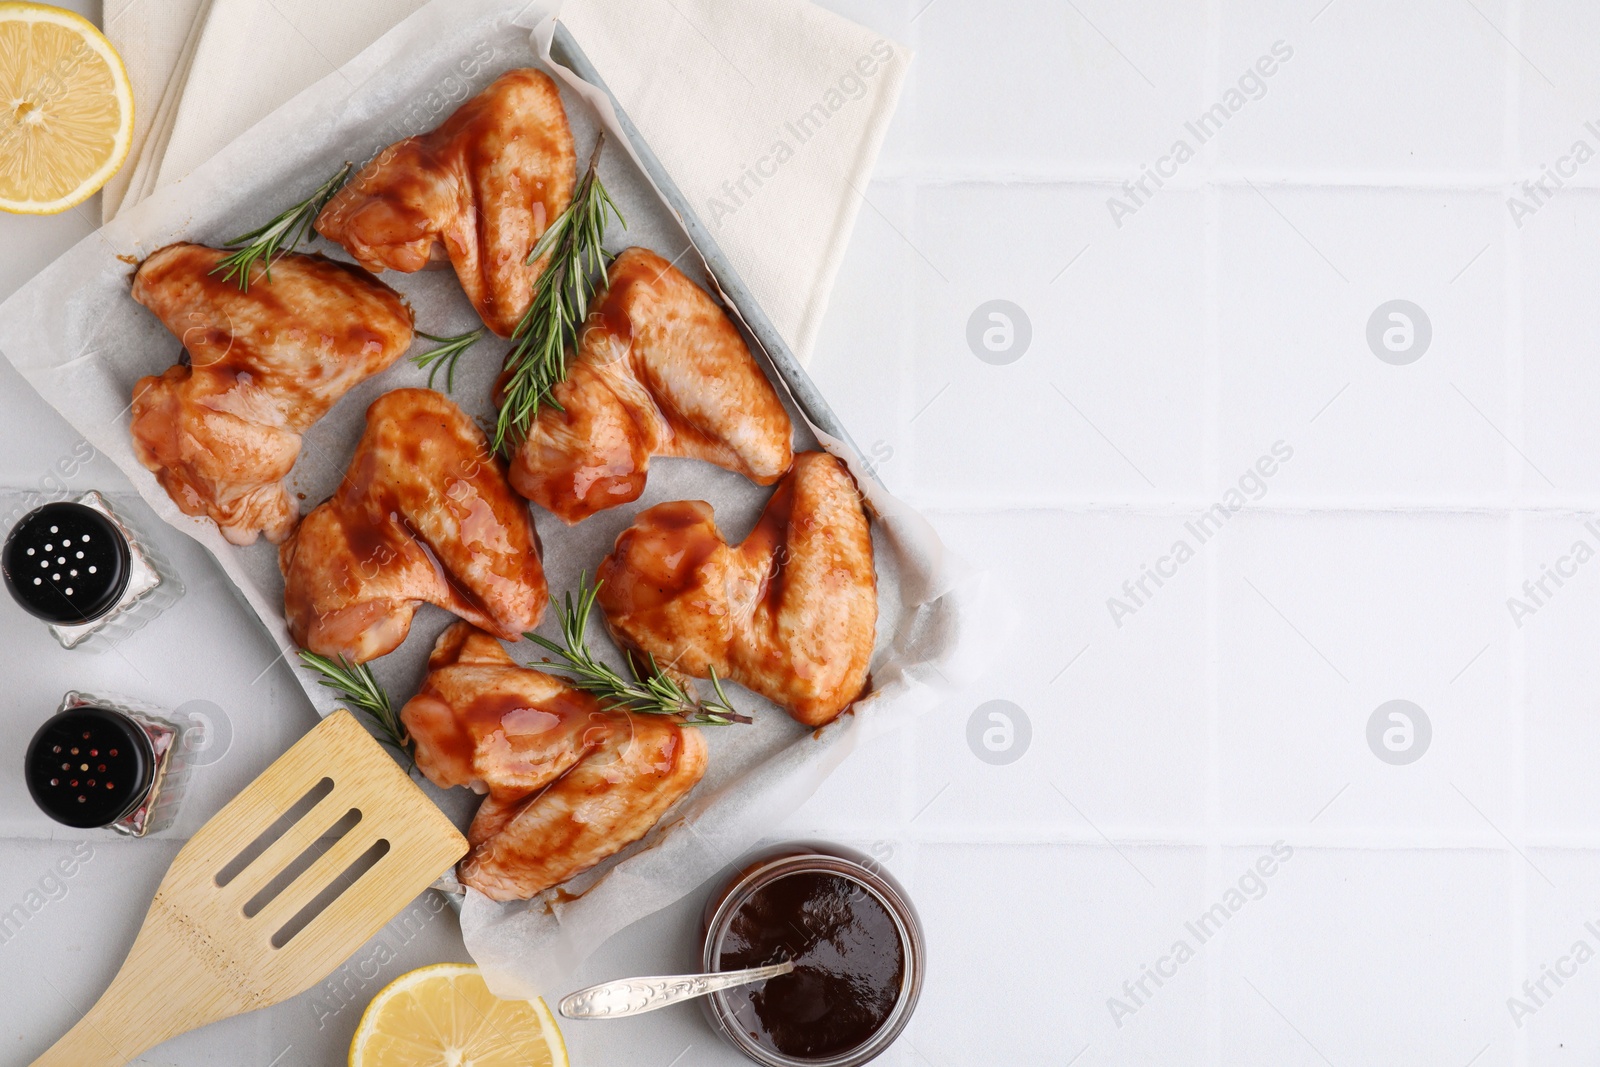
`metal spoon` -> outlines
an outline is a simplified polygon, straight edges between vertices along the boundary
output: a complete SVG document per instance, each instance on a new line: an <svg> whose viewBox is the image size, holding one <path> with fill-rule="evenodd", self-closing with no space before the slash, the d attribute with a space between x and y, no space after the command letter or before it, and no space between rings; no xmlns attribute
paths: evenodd
<svg viewBox="0 0 1600 1067"><path fill-rule="evenodd" d="M761 981L789 973L795 968L794 960L744 970L693 975L636 977L599 984L571 993L560 1001L559 1010L562 1016L571 1019L606 1019L633 1016L735 986Z"/></svg>

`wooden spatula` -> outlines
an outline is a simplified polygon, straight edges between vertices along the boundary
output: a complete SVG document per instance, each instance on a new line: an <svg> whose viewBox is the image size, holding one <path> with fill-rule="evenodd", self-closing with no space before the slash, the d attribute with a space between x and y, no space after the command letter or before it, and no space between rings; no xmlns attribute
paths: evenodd
<svg viewBox="0 0 1600 1067"><path fill-rule="evenodd" d="M33 1067L119 1067L161 1041L217 1020L284 1001L326 977L468 850L463 836L346 710L327 717L206 823L174 858L122 968L98 1003Z"/></svg>

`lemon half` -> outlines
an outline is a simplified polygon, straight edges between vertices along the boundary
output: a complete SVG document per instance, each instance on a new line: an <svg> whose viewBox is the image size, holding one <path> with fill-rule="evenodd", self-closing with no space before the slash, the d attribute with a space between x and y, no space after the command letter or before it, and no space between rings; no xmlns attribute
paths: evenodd
<svg viewBox="0 0 1600 1067"><path fill-rule="evenodd" d="M106 38L89 21L70 11L35 3L0 2L0 211L30 214L54 214L75 206L101 188L126 160L132 138L134 115L133 93L123 63Z"/></svg>
<svg viewBox="0 0 1600 1067"><path fill-rule="evenodd" d="M439 964L407 972L381 990L365 1010L351 1045L349 1067L569 1067L565 1046L553 1015L543 1001L500 1000L491 994L478 968L470 964Z"/></svg>

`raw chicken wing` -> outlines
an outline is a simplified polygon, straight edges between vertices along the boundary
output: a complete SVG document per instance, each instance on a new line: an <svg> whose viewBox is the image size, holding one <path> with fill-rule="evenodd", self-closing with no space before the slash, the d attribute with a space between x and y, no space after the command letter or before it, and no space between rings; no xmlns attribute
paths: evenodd
<svg viewBox="0 0 1600 1067"><path fill-rule="evenodd" d="M875 634L877 606L873 551L867 520L854 482L841 462L823 452L804 452L778 486L755 529L738 547L729 547L716 526L712 506L702 501L669 502L647 509L617 539L613 552L601 563L598 601L617 640L673 669L704 679L712 669L783 706L797 721L816 726L832 720L864 691Z"/></svg>
<svg viewBox="0 0 1600 1067"><path fill-rule="evenodd" d="M185 514L211 517L231 543L252 544L261 532L280 543L292 528L299 511L282 483L299 455L301 435L355 385L392 364L412 342L412 314L399 295L361 269L315 255L287 254L273 261L270 280L257 268L247 291L212 270L229 252L181 242L156 251L143 262L135 276L131 295L155 313L185 345L185 359L158 376L143 377L134 386L131 429L134 452Z"/></svg>
<svg viewBox="0 0 1600 1067"><path fill-rule="evenodd" d="M292 636L304 649L361 663L390 652L404 640L418 605L431 602L497 635L513 640L539 623L547 596L537 537L526 506L508 487L501 462L490 453L485 435L452 401L428 389L401 389L380 396L368 409L366 428L343 481L331 498L314 509L279 551L285 581L285 609Z"/></svg>
<svg viewBox="0 0 1600 1067"><path fill-rule="evenodd" d="M459 868L461 881L500 901L529 898L578 874L644 836L704 775L707 751L701 733L669 717L603 709L597 700L548 674L516 665L497 640L463 622L448 629L436 644L421 691L402 710L402 718L416 745L418 767L438 786L470 785L488 793L468 831L471 850Z"/></svg>
<svg viewBox="0 0 1600 1067"><path fill-rule="evenodd" d="M525 68L508 70L431 132L390 145L356 175L324 208L315 223L318 233L343 246L359 263L372 270L416 271L447 257L482 320L499 336L509 337L532 300L533 285L543 265L525 262L541 235L568 205L575 181L575 155L565 112L553 81L540 71Z"/></svg>
<svg viewBox="0 0 1600 1067"><path fill-rule="evenodd" d="M652 455L697 458L739 473L765 486L777 480L793 462L791 422L774 389L750 353L734 325L711 297L655 252L636 247L625 250L610 266L608 288L589 318L565 380L554 388L557 407L542 407L512 463L511 478L515 489L571 524L598 511L637 499L644 488Z"/></svg>

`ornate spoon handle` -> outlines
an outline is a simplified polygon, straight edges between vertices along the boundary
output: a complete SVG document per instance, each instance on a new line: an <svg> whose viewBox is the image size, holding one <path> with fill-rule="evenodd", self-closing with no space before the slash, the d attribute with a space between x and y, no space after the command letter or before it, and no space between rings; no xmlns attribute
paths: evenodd
<svg viewBox="0 0 1600 1067"><path fill-rule="evenodd" d="M793 960L777 964L737 971L692 975L639 977L603 983L574 992L561 1000L559 1010L562 1016L572 1019L618 1018L636 1015L735 986L764 980L786 974L794 969Z"/></svg>

